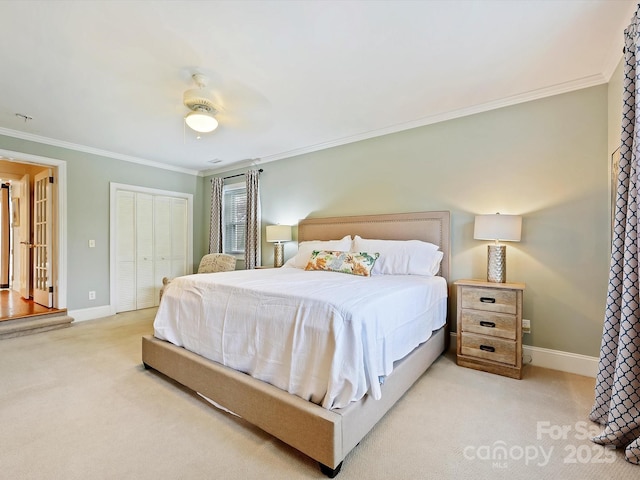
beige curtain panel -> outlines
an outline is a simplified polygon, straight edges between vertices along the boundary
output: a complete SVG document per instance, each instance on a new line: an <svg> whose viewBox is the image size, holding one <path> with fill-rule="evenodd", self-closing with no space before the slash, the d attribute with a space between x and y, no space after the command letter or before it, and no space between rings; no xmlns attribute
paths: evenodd
<svg viewBox="0 0 640 480"><path fill-rule="evenodd" d="M247 217L246 224L245 263L245 269L253 269L261 263L261 240L260 227L261 223L259 189L259 170L250 170L245 174L247 199L246 210Z"/></svg>
<svg viewBox="0 0 640 480"><path fill-rule="evenodd" d="M223 179L220 177L216 177L211 180L211 185L212 189L211 200L210 226L209 245L208 253L222 253L222 206L223 184Z"/></svg>

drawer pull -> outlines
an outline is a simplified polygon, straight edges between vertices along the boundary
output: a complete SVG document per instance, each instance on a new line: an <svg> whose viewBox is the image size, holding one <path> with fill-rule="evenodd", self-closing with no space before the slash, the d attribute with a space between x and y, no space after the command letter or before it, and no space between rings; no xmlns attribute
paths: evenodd
<svg viewBox="0 0 640 480"><path fill-rule="evenodd" d="M484 327L495 328L496 326L497 325L493 322L485 321L480 321L480 325Z"/></svg>
<svg viewBox="0 0 640 480"><path fill-rule="evenodd" d="M485 303L494 303L496 302L495 298L489 297L480 297L480 302Z"/></svg>
<svg viewBox="0 0 640 480"><path fill-rule="evenodd" d="M481 345L479 346L480 350L481 350L489 352L495 352L495 347L486 345Z"/></svg>

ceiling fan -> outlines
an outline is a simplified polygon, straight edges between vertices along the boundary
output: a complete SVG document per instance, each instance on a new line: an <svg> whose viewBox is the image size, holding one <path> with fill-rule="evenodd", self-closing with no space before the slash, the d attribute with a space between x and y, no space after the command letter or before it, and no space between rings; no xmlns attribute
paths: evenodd
<svg viewBox="0 0 640 480"><path fill-rule="evenodd" d="M206 76L199 73L196 73L191 76L197 87L184 92L183 97L183 104L191 110L184 118L185 124L198 133L208 133L214 131L218 126L218 122L215 116L218 113L219 109L210 98L211 94L206 88L208 81Z"/></svg>
<svg viewBox="0 0 640 480"><path fill-rule="evenodd" d="M183 105L187 107L189 111L183 118L185 132L187 126L196 132L196 138L200 139L204 134L212 132L222 124L228 132L224 134L232 132L250 134L259 134L273 127L274 121L271 111L271 103L263 94L241 81L221 74L213 70L207 70L202 67L190 66L180 71L183 81L192 81L196 86L183 92Z"/></svg>

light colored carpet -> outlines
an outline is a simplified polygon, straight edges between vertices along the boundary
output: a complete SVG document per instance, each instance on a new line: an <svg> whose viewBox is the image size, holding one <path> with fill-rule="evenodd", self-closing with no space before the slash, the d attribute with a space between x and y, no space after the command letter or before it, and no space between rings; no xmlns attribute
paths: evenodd
<svg viewBox="0 0 640 480"><path fill-rule="evenodd" d="M151 333L154 308L76 324L70 328L0 341L0 479L319 479L324 478L314 461L239 419L213 408L209 403L158 374L142 368L140 360L140 336ZM347 458L337 479L348 480L377 479L640 479L640 468L625 461L621 451L606 451L588 440L582 430L600 431L586 419L593 399L594 379L528 366L520 381L455 366L452 354L441 357ZM503 459L491 458L503 452Z"/></svg>

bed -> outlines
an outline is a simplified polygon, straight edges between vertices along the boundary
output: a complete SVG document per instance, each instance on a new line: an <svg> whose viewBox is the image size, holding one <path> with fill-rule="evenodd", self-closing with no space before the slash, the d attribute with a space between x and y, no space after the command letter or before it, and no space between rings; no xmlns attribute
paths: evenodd
<svg viewBox="0 0 640 480"><path fill-rule="evenodd" d="M289 392L222 364L192 350L198 350L190 345L183 347L184 341L169 342L163 339L170 336L165 330L157 330L157 336L142 337L142 359L145 367L156 370L209 399L217 405L229 410L319 462L322 472L331 478L337 475L346 456L440 355L448 347L448 322L444 322L423 342L400 360L393 362L393 369L377 387L379 391L374 394L373 382L367 384L371 391L354 401L337 401L323 402L319 400L309 401L305 396ZM430 212L304 219L298 225L298 240L331 240L350 235L371 239L394 240L420 240L437 245L442 252L438 276L444 278L445 290L448 290L450 256L449 237L449 212ZM270 274L262 270L243 274L255 274L256 284L261 285L260 279L271 279ZM294 278L297 273L281 271L279 275L289 274ZM345 277L351 277L340 273L329 273Z"/></svg>

